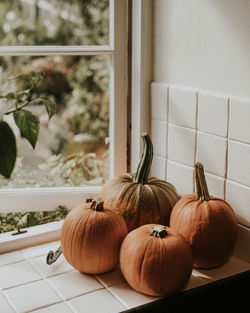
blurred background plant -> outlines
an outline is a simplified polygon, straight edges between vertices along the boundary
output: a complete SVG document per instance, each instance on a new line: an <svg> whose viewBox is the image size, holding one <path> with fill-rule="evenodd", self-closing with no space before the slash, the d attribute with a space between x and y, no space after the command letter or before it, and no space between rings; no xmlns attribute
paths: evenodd
<svg viewBox="0 0 250 313"><path fill-rule="evenodd" d="M34 151L26 144L10 115L4 118L13 128L17 141L18 156L12 176L8 179L0 175L0 188L75 186L90 184L102 184L109 178L109 65L110 61L109 56L76 56L57 55L53 56L8 56L0 57L0 94L6 91L7 84L10 92L14 88L9 86L9 78L21 75L28 75L33 72L42 71L46 79L39 81L33 92L33 97L45 97L52 96L57 106L57 111L49 123L44 109L38 102L29 108L32 113L39 116L40 124L40 134ZM4 46L19 45L41 45L73 46L78 45L109 45L109 0L103 0L0 0L0 45ZM15 87L25 89L27 82L23 81L21 83L17 83ZM0 111L4 101L0 99Z"/></svg>

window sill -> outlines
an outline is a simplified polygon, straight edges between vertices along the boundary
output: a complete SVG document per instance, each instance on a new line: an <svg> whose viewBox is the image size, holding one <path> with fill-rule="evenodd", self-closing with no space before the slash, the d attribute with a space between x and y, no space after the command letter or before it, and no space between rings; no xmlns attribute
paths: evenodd
<svg viewBox="0 0 250 313"><path fill-rule="evenodd" d="M13 236L12 234L16 231L7 232L0 235L0 254L13 251L19 249L21 249L40 244L60 239L60 231L62 226L63 220L60 221L52 222L27 228L26 227L27 233L20 234Z"/></svg>
<svg viewBox="0 0 250 313"><path fill-rule="evenodd" d="M89 312L106 312L111 313L127 311L132 312L160 312L167 308L174 301L185 298L207 286L218 285L224 278L241 273L248 274L249 279L250 264L234 256L233 255L225 265L213 270L193 270L192 276L185 290L173 296L161 299L144 295L135 291L127 284L118 268L112 272L101 275L89 275L83 274L75 270L67 263L63 255L54 263L49 267L46 263L46 253L50 250L56 249L60 243L58 241L50 243L28 248L0 255L0 284L2 288L0 292L0 307L5 312L29 312L35 310L40 313L58 312L67 313L78 313L82 312L82 308Z"/></svg>

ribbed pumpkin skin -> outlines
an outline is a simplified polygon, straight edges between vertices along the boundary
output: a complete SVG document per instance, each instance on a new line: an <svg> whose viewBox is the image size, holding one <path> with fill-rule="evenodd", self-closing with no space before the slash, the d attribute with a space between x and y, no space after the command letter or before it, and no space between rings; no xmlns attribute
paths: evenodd
<svg viewBox="0 0 250 313"><path fill-rule="evenodd" d="M104 184L101 195L105 203L105 207L123 216L127 224L128 232L144 224L157 223L165 225L169 225L169 219L171 211L173 207L179 199L175 187L169 183L154 177L150 177L147 184L138 184L132 181L136 175L132 173L128 173L109 180Z"/></svg>
<svg viewBox="0 0 250 313"><path fill-rule="evenodd" d="M63 253L66 259L70 264L81 272L92 274L98 274L107 272L115 268L119 261L119 253L121 244L127 233L127 228L124 219L111 211L105 209L101 212L90 209L90 204L84 204L76 207L68 214L64 221L61 232L61 244Z"/></svg>
<svg viewBox="0 0 250 313"><path fill-rule="evenodd" d="M127 235L122 244L120 252L120 265L122 273L129 284L137 291L152 296L166 296L174 293L181 289L188 281L191 275L193 264L193 258L191 248L182 236L170 228L166 227L165 228L168 234L165 238L160 238L150 235L150 230L158 224L146 224L134 230Z"/></svg>
<svg viewBox="0 0 250 313"><path fill-rule="evenodd" d="M209 201L196 200L196 194L190 194L181 198L173 208L170 219L170 227L181 233L189 243L192 249L194 257L194 267L199 268L211 268L219 266L225 263L233 251L234 246L236 242L238 231L237 221L234 213L230 205L226 201L211 196Z"/></svg>

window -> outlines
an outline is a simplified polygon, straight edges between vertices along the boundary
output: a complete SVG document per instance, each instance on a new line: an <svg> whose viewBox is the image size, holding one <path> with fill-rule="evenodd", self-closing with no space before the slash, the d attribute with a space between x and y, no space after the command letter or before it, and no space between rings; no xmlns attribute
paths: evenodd
<svg viewBox="0 0 250 313"><path fill-rule="evenodd" d="M1 77L4 81L4 76L12 66L16 75L29 67L31 60L34 68L43 66L61 80L59 85L63 87L63 92L57 93L54 89L54 97L59 97L73 86L67 86L64 76L60 75L62 67L73 82L77 80L76 75L83 76L82 80L86 79L86 73L81 72L82 68L92 71L91 65L99 63L100 67L95 70L101 74L105 71L109 74L106 93L107 97L102 93L100 101L107 101L109 105L109 173L104 175L110 176L119 175L127 170L127 55L127 0L108 0L108 10L102 12L104 20L102 29L103 35L99 41L97 37L83 35L87 21L82 20L77 8L77 0L69 0L65 1L59 0L48 1L44 0L14 0L10 1L2 1L0 5L0 14L5 14L5 22L1 27L4 34L0 33L0 65L5 71L1 73ZM101 188L94 185L83 186L77 183L77 187L73 187L69 184L55 182L44 187L31 188L31 184L27 184L26 188L13 188L1 185L0 194L0 212L21 211L32 211L51 210L61 204L71 208L84 201L84 198L99 194ZM97 13L95 18L91 25L91 33L99 32L101 27L95 27L100 21ZM80 2L85 10L88 4L97 2L102 4L107 1L85 0ZM78 73L69 70L69 64L74 66L77 59ZM7 3L10 9L5 13L2 6ZM20 19L25 20L24 25L18 24ZM85 138L75 136L76 142ZM75 92L75 100L70 99L67 101L75 101L79 95ZM61 34L61 38L54 36L57 32ZM59 115L58 123L62 122L62 116ZM39 35L39 30L43 35L43 41ZM74 121L74 127L77 127L77 121ZM48 141L52 138L47 133ZM30 41L31 36L36 41ZM80 27L71 27L76 24ZM14 31L9 30L13 27Z"/></svg>

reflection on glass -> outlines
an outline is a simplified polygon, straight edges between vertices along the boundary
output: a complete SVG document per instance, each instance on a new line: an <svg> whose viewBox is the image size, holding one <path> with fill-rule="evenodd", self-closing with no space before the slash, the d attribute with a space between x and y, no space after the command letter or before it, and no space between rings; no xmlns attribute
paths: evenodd
<svg viewBox="0 0 250 313"><path fill-rule="evenodd" d="M18 157L15 168L9 180L0 175L0 188L76 186L90 184L103 184L109 174L109 157L108 153L109 119L109 56L93 56L89 57L69 56L25 57L0 57L0 94L18 90L26 86L20 86L21 81L9 78L35 71L44 71L45 79L40 82L34 91L33 98L40 96L52 96L57 104L57 112L49 122L45 108L38 104L30 106L25 108L39 116L40 124L40 131L35 151L25 138L21 138L19 129L15 125L12 114L4 116L4 120L8 122L14 131L17 139ZM0 113L6 103L0 98Z"/></svg>
<svg viewBox="0 0 250 313"><path fill-rule="evenodd" d="M17 45L74 45L108 45L109 21L109 0L104 0L100 1L96 0L0 0L0 46Z"/></svg>

